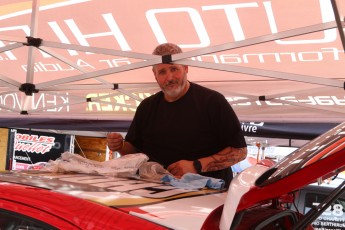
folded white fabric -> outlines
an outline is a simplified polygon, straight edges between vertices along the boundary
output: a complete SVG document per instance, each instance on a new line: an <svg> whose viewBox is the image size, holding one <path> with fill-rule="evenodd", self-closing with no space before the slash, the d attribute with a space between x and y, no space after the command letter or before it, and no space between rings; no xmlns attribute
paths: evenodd
<svg viewBox="0 0 345 230"><path fill-rule="evenodd" d="M203 176L199 174L190 173L186 173L180 178L182 179L178 179L170 175L165 175L161 180L166 183L170 183L172 186L185 189L197 190L200 189L207 187L207 188L216 189L223 189L225 184L225 180L219 179Z"/></svg>

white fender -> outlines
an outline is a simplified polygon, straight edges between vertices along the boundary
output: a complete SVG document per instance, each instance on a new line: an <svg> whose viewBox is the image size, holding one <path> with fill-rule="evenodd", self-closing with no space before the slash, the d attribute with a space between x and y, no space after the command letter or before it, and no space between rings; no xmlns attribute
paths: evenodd
<svg viewBox="0 0 345 230"><path fill-rule="evenodd" d="M220 222L220 227L219 225L220 230L229 230L236 212L239 202L242 196L249 191L252 186L254 186L256 179L260 177L269 167L262 165L258 164L253 166L246 169L233 178L228 191L228 194L225 201L223 210Z"/></svg>

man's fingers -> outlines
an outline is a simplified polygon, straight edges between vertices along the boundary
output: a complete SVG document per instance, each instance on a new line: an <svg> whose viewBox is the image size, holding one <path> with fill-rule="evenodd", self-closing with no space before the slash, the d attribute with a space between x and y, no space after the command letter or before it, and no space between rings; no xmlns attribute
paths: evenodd
<svg viewBox="0 0 345 230"><path fill-rule="evenodd" d="M107 136L107 144L110 150L114 151L119 150L122 148L123 142L123 138L121 134L117 133L108 133Z"/></svg>

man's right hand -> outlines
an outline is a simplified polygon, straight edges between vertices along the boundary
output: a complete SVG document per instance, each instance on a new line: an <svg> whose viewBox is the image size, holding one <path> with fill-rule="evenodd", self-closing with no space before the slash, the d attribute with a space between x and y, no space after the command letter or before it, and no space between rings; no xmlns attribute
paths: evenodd
<svg viewBox="0 0 345 230"><path fill-rule="evenodd" d="M119 133L112 132L107 134L107 142L108 148L112 151L117 151L121 150L123 146L123 142L124 140L121 134Z"/></svg>

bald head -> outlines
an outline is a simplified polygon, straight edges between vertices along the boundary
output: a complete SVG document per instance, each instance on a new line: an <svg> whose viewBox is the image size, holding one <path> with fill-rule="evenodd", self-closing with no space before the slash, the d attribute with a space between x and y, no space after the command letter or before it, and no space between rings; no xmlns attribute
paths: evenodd
<svg viewBox="0 0 345 230"><path fill-rule="evenodd" d="M182 53L182 49L177 45L172 43L164 43L162 44L161 44L155 48L152 54L157 55L163 56L166 55L170 55L175 54Z"/></svg>

